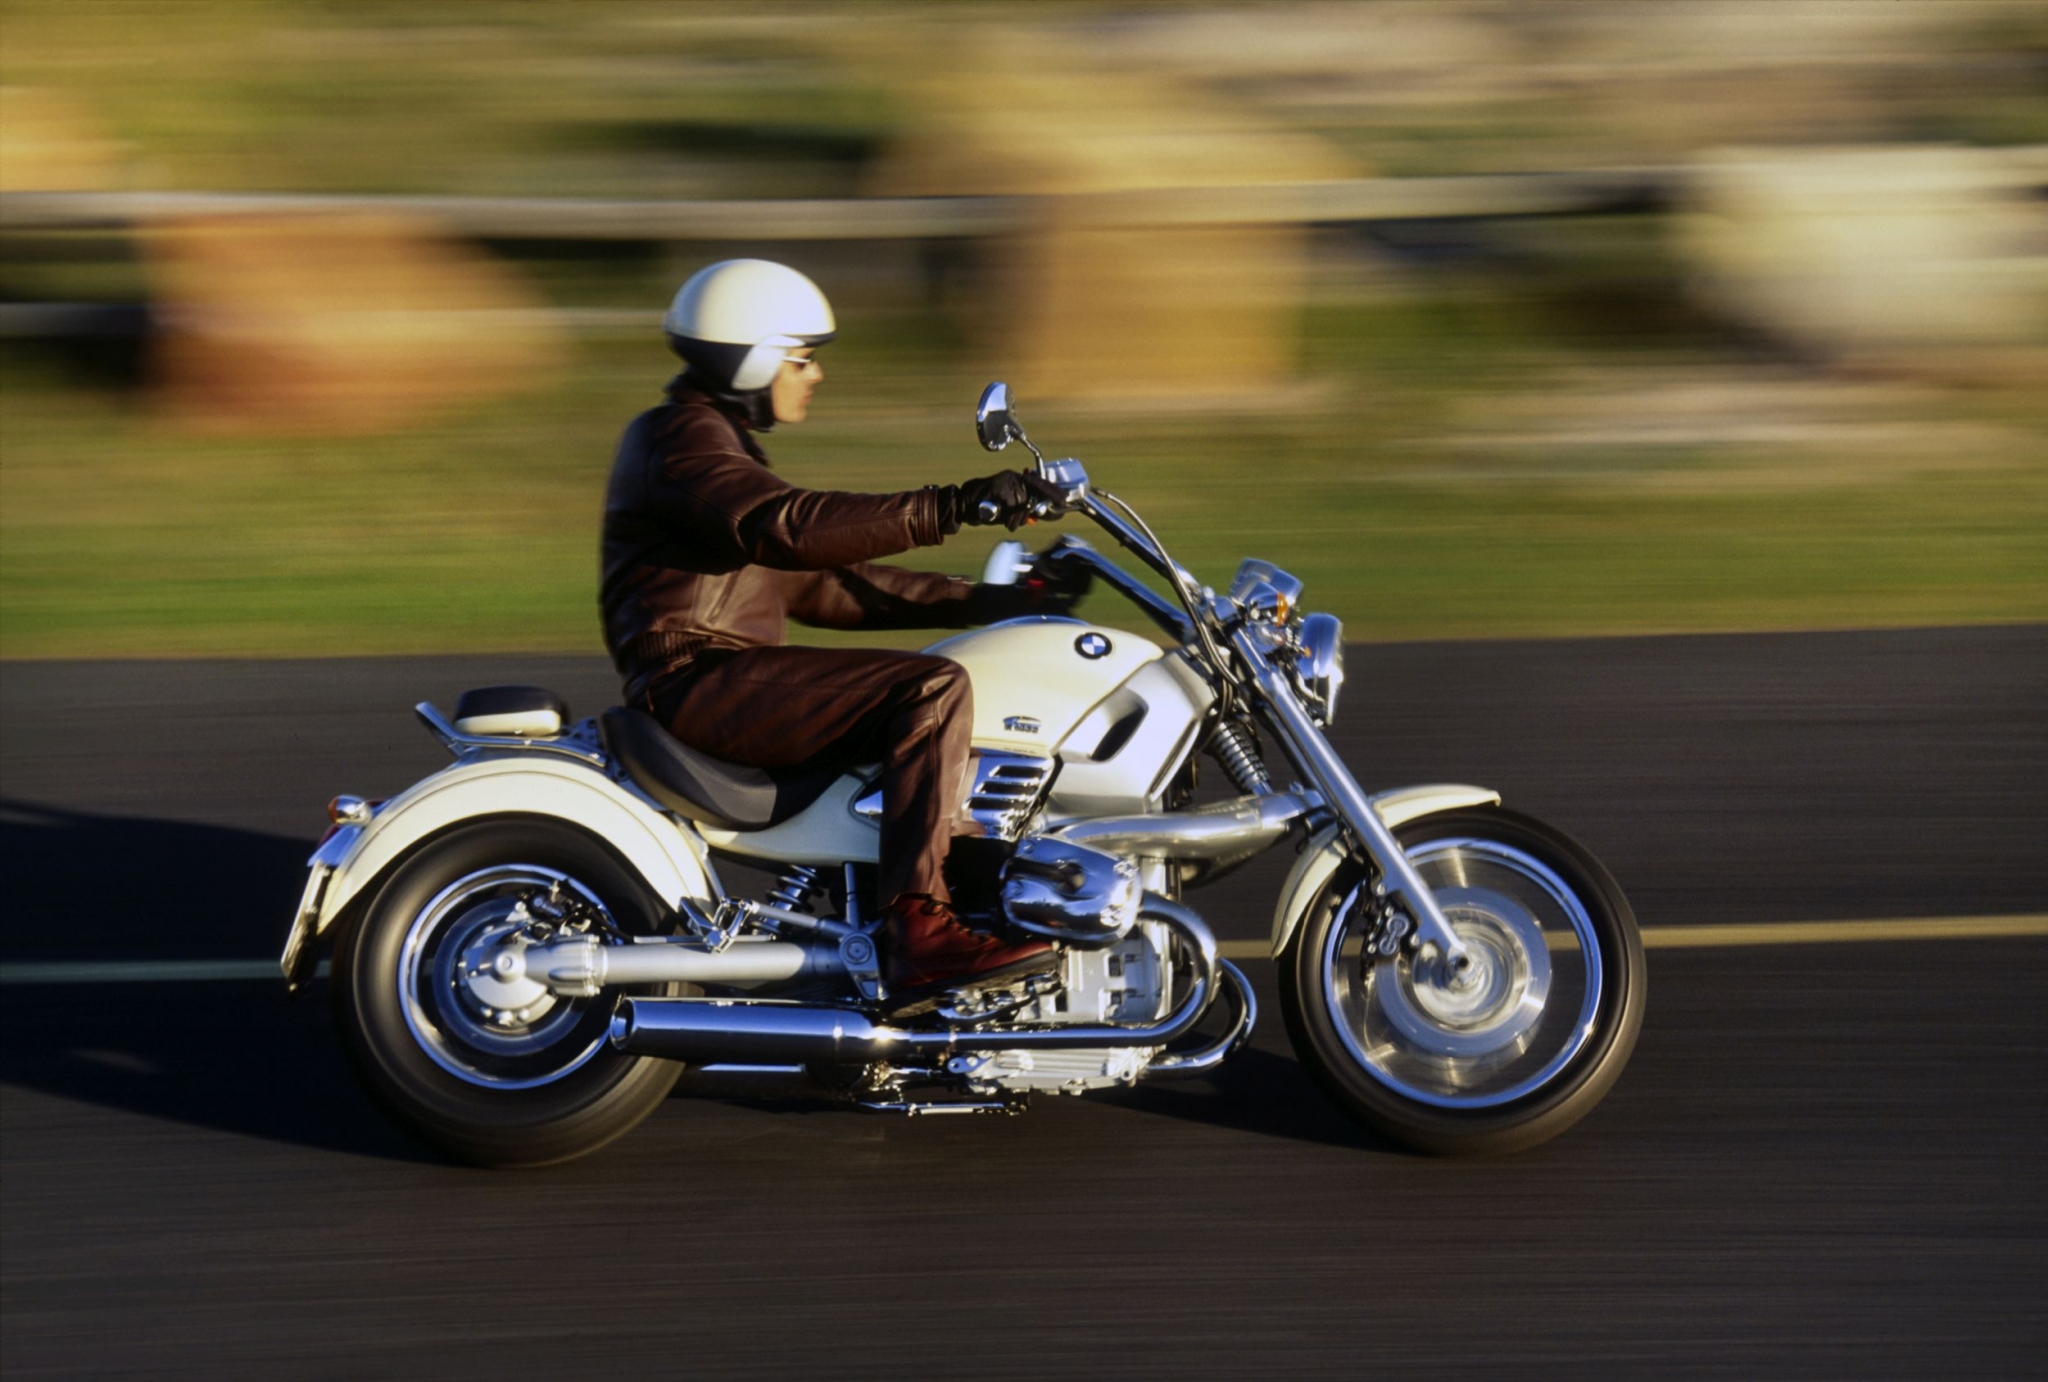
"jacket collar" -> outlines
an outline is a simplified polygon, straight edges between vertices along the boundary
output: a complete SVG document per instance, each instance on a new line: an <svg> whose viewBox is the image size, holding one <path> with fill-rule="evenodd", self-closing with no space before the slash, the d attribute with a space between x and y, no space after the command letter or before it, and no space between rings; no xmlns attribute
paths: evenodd
<svg viewBox="0 0 2048 1382"><path fill-rule="evenodd" d="M666 386L665 393L674 405L680 407L701 406L715 412L730 425L742 449L763 465L772 467L771 462L755 438L754 431L747 417L727 400L684 383L681 375Z"/></svg>

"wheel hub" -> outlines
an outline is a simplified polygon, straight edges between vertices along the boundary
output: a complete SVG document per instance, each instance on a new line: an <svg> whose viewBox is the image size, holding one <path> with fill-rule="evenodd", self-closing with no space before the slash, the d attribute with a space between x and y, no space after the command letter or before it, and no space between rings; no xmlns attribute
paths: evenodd
<svg viewBox="0 0 2048 1382"><path fill-rule="evenodd" d="M1470 964L1456 971L1437 954L1425 959L1402 957L1381 960L1373 967L1372 992L1385 1018L1413 1050L1462 1059L1513 1053L1541 1017L1550 982L1550 962L1540 925L1527 910L1508 897L1486 889L1449 887L1436 890L1438 902L1457 936L1466 946Z"/></svg>
<svg viewBox="0 0 2048 1382"><path fill-rule="evenodd" d="M566 890L587 908L596 925L613 926L601 903L567 875L538 865L510 864L478 871L452 882L417 915L409 929L397 978L406 1024L427 1055L447 1072L471 1083L498 1088L526 1088L554 1081L582 1066L601 1049L605 1038L603 1014L588 1004L553 993L526 973L522 953L535 918L527 904L536 893Z"/></svg>
<svg viewBox="0 0 2048 1382"><path fill-rule="evenodd" d="M516 915L502 922L484 926L460 952L455 968L456 982L476 1011L490 1021L503 1024L509 1019L529 1020L553 1002L552 992L527 974L522 958L524 921Z"/></svg>

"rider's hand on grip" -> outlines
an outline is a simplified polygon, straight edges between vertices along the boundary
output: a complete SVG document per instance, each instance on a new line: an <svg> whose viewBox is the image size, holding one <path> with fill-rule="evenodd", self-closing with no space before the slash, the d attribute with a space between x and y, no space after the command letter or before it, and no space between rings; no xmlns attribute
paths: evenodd
<svg viewBox="0 0 2048 1382"><path fill-rule="evenodd" d="M1066 613L1086 595L1092 586L1094 573L1080 562L1058 560L1053 554L1039 560L1030 574L1021 582L1036 612Z"/></svg>
<svg viewBox="0 0 2048 1382"><path fill-rule="evenodd" d="M988 477L968 481L956 487L954 516L958 524L979 526L1000 522L1011 531L1042 518L1058 517L1065 512L1060 490L1037 477L1010 469Z"/></svg>

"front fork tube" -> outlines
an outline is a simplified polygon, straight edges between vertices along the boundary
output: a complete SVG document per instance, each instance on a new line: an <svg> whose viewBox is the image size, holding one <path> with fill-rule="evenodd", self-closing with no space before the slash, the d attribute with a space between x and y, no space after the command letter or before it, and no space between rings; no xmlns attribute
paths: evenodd
<svg viewBox="0 0 2048 1382"><path fill-rule="evenodd" d="M1404 909L1414 920L1417 947L1435 946L1449 969L1459 972L1471 963L1465 949L1449 925L1433 895L1346 766L1301 703L1286 675L1273 664L1248 629L1240 627L1231 634L1232 643L1255 678L1256 685L1297 766L1307 773L1356 846L1361 847L1380 869L1391 903Z"/></svg>

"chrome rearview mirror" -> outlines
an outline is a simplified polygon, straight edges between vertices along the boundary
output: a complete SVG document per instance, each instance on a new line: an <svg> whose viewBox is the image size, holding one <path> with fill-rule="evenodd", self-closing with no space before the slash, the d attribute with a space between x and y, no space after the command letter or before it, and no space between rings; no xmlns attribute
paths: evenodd
<svg viewBox="0 0 2048 1382"><path fill-rule="evenodd" d="M1021 433L1015 421L1007 383L997 381L989 384L982 392L976 408L976 426L978 439L983 447L991 452L1002 450Z"/></svg>

